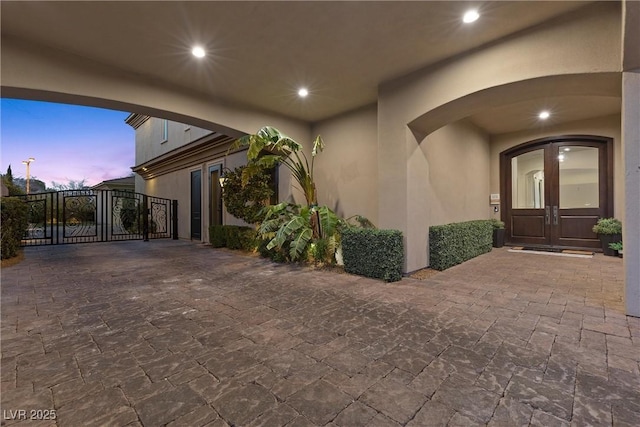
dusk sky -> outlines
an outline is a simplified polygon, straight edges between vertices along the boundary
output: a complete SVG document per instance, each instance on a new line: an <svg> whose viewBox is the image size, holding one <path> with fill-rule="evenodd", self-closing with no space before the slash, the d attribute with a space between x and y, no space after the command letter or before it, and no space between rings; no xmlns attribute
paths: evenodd
<svg viewBox="0 0 640 427"><path fill-rule="evenodd" d="M26 166L21 162L32 156L36 160L30 164L30 176L43 181L50 187L53 181L61 184L86 179L86 184L92 186L104 180L128 176L135 161L135 134L133 129L123 121L130 113L82 106L1 98L0 108L0 131L1 153L0 172L4 174L11 163L14 177L26 177Z"/></svg>

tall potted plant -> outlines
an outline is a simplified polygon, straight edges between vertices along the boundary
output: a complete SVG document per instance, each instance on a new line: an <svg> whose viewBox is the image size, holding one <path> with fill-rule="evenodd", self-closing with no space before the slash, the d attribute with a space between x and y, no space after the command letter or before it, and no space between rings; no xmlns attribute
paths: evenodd
<svg viewBox="0 0 640 427"><path fill-rule="evenodd" d="M622 224L617 218L602 218L597 221L596 225L593 226L592 231L597 234L601 242L601 244L604 255L609 256L616 256L616 251L610 247L610 243L622 242Z"/></svg>
<svg viewBox="0 0 640 427"><path fill-rule="evenodd" d="M505 223L497 219L494 218L490 220L492 224L493 228L493 248L500 248L504 246L505 230Z"/></svg>

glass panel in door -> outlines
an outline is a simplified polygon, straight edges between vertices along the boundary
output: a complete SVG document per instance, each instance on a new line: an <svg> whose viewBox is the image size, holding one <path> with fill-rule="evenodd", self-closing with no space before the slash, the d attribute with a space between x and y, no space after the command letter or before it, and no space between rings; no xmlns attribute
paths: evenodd
<svg viewBox="0 0 640 427"><path fill-rule="evenodd" d="M600 195L599 174L599 150L595 147L586 147L575 146L571 147L560 147L558 156L557 157L559 165L559 205L560 209L569 209L598 208Z"/></svg>
<svg viewBox="0 0 640 427"><path fill-rule="evenodd" d="M545 152L543 148L535 151L528 152L512 158L511 164L512 178L512 209L539 209L544 207L544 168Z"/></svg>

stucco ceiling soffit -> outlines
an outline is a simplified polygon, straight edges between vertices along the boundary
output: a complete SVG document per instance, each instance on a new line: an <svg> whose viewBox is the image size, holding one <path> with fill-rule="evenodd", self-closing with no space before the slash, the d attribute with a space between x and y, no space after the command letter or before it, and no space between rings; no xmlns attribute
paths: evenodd
<svg viewBox="0 0 640 427"><path fill-rule="evenodd" d="M460 24L460 15L466 6L464 2L326 2L316 1L294 2L101 2L1 2L2 38L12 37L38 45L41 52L56 49L95 64L96 73L107 71L136 83L158 85L187 95L200 94L204 98L228 102L313 123L376 101L379 83L471 50L585 6L591 1L523 2L486 2L483 6L484 18L471 28ZM203 43L208 55L198 63L190 53L191 43ZM296 94L299 85L307 85L311 95L302 102ZM278 22L286 19L287 25L264 26L264 22Z"/></svg>
<svg viewBox="0 0 640 427"><path fill-rule="evenodd" d="M609 72L603 73L550 76L516 82L485 89L451 101L427 112L407 124L418 135L427 135L447 124L469 117L475 124L490 134L496 134L521 130L536 124L533 117L543 108L551 108L555 105L565 113L564 121L575 121L587 118L609 115L620 111L621 84L620 73Z"/></svg>

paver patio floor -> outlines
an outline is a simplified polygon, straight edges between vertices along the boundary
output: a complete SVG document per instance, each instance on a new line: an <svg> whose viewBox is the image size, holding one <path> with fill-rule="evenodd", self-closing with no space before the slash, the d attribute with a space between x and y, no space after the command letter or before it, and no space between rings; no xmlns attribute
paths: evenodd
<svg viewBox="0 0 640 427"><path fill-rule="evenodd" d="M640 425L640 319L624 316L622 304L622 260L599 255L586 259L510 253L504 247L424 280L408 279L390 284L351 275L278 264L184 241L152 241L26 248L26 261L2 270L2 425L286 426L422 426L451 425L530 426ZM56 420L24 421L20 410L41 419L55 409Z"/></svg>

